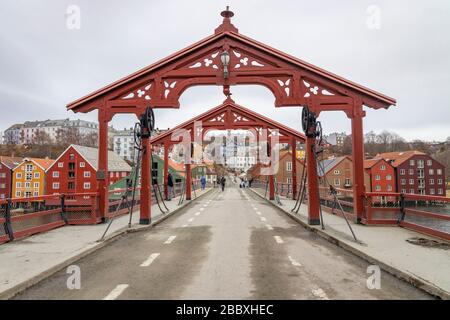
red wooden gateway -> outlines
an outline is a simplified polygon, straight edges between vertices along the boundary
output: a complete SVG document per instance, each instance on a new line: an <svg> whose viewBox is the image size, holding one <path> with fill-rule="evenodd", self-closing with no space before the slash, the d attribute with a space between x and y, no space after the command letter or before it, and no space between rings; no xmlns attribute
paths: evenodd
<svg viewBox="0 0 450 320"><path fill-rule="evenodd" d="M248 130L252 132L254 143L262 142L264 138L262 133L266 130L267 139L276 132L279 143L289 144L292 150L291 157L291 162L294 158L297 143L304 143L306 138L303 134L295 130L244 107L237 104L229 96L224 103L181 124L155 137L151 141L151 145L155 147L162 146L164 150L164 161L165 193L167 198L167 185L168 155L170 147L175 144L180 142L172 140L174 133L184 129L191 136L193 141L198 141L203 142L204 138L209 131L216 130ZM297 167L293 167L293 194L296 194L297 189L296 171ZM275 197L274 190L274 180L270 178L270 192L269 197L272 201ZM186 191L186 199L190 200L191 194L190 184L187 180ZM187 162L186 169L186 180L190 179L191 164ZM201 127L196 127L197 123L201 123ZM280 159L275 159L277 163Z"/></svg>
<svg viewBox="0 0 450 320"><path fill-rule="evenodd" d="M375 109L387 108L397 103L394 99L343 78L240 34L231 21L233 13L227 9L222 12L223 23L215 29L214 34L164 59L69 104L67 108L75 112L89 112L98 109L99 131L100 137L99 141L98 188L100 195L100 214L104 216L107 210L108 160L108 122L118 113L133 113L140 116L148 106L155 108L180 108L179 99L183 92L192 86L203 85L215 85L222 86L225 95L229 95L231 86L237 85L258 84L267 88L274 94L276 107L307 107L318 116L323 111L343 111L351 120L353 142L354 176L354 206L358 219L362 217L363 210L364 186L363 118L365 114L363 106ZM315 196L318 192L316 164L313 152L314 138L306 138L309 196L309 223L319 225L319 199ZM148 138L142 140L144 150L142 162L143 176L142 175L141 219L143 223L150 223L150 177L145 169L150 167L150 142Z"/></svg>
<svg viewBox="0 0 450 320"><path fill-rule="evenodd" d="M70 145L47 170L46 190L46 194L63 194L68 195L78 193L88 193L97 192L98 188L97 178L98 162L98 149L75 145ZM108 180L110 184L129 175L131 171L131 167L121 158L113 152L109 150L108 155L108 165L110 169Z"/></svg>

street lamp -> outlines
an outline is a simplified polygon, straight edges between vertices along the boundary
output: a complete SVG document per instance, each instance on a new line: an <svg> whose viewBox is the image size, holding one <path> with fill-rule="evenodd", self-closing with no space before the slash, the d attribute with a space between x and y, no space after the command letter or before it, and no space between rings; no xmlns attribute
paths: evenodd
<svg viewBox="0 0 450 320"><path fill-rule="evenodd" d="M230 56L228 52L227 51L223 51L220 57L222 64L224 68L223 72L224 74L224 78L227 79L229 74L228 68L230 61Z"/></svg>

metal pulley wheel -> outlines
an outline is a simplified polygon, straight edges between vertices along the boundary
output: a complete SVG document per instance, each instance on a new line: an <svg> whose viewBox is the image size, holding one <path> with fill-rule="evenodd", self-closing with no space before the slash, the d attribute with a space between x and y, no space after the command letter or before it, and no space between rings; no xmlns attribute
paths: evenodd
<svg viewBox="0 0 450 320"><path fill-rule="evenodd" d="M147 107L144 113L141 117L141 120L142 128L145 128L149 134L154 130L155 120L153 109L151 107Z"/></svg>
<svg viewBox="0 0 450 320"><path fill-rule="evenodd" d="M138 123L135 123L133 135L134 135L134 142L136 150L141 148L141 140L142 128L141 123L137 122Z"/></svg>

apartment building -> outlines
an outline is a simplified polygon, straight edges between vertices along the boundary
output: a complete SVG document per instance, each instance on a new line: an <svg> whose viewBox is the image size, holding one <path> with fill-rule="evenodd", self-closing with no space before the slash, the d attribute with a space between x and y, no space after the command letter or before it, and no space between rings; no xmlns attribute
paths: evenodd
<svg viewBox="0 0 450 320"><path fill-rule="evenodd" d="M46 175L46 171L55 161L50 159L30 158L24 158L23 161L12 170L12 197L17 198L39 197L45 194Z"/></svg>
<svg viewBox="0 0 450 320"><path fill-rule="evenodd" d="M375 158L383 159L392 165L395 169L397 192L413 194L445 196L446 192L445 187L445 166L425 153L417 151L406 151L404 152L394 152L378 154Z"/></svg>
<svg viewBox="0 0 450 320"><path fill-rule="evenodd" d="M13 169L19 165L22 162L22 158L14 157L0 156L0 199L11 198L12 196L12 180Z"/></svg>
<svg viewBox="0 0 450 320"><path fill-rule="evenodd" d="M47 177L46 194L64 193L65 194L76 193L97 192L97 180L96 176L98 168L98 149L76 145L71 145L61 154L47 170ZM131 167L121 158L115 152L109 151L108 156L109 184L112 184L128 176L131 171Z"/></svg>
<svg viewBox="0 0 450 320"><path fill-rule="evenodd" d="M325 182L330 184L336 188L342 188L351 189L353 186L353 168L352 159L348 156L343 156L341 157L337 157L331 158L321 161L318 165L318 173L321 180L321 183Z"/></svg>

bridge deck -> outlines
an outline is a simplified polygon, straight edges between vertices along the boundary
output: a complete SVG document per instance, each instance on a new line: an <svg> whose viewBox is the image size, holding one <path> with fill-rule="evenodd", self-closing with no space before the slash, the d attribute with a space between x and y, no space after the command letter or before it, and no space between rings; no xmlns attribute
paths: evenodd
<svg viewBox="0 0 450 320"><path fill-rule="evenodd" d="M67 290L66 283L68 276L64 270L19 295L19 299L39 298L58 299L179 299L254 299L378 299L382 298L415 299L426 299L431 297L402 281L382 272L381 290L369 290L366 286L368 263L307 230L249 190L231 187L222 192L216 189L150 230L132 234L118 240L76 263L81 269L81 290Z"/></svg>

